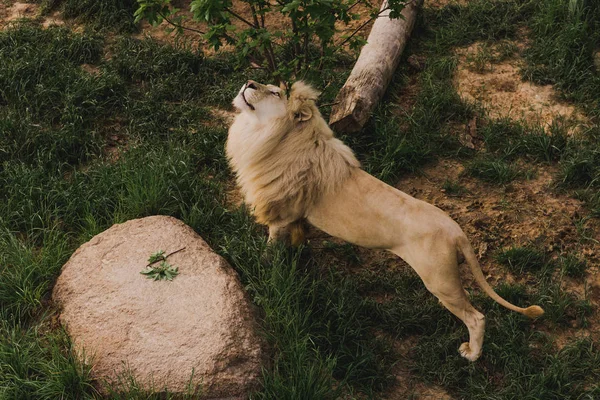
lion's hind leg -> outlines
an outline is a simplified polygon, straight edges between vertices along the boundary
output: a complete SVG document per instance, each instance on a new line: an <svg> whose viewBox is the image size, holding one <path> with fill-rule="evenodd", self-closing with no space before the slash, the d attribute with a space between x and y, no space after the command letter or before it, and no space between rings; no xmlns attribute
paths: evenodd
<svg viewBox="0 0 600 400"><path fill-rule="evenodd" d="M461 355L471 361L475 361L481 354L484 337L485 325L485 317L472 306L462 285L456 258L456 253L439 251L436 253L428 248L403 255L401 251L392 251L407 262L417 273L423 281L426 287L449 311L462 320L469 330L469 341L462 344L459 349ZM428 253L428 257L421 256Z"/></svg>
<svg viewBox="0 0 600 400"><path fill-rule="evenodd" d="M469 332L469 342L463 342L459 348L459 352L462 356L471 361L477 360L481 354L484 337L485 325L485 317L471 305L463 291L461 298L442 298L438 297L444 306L451 312L465 323Z"/></svg>

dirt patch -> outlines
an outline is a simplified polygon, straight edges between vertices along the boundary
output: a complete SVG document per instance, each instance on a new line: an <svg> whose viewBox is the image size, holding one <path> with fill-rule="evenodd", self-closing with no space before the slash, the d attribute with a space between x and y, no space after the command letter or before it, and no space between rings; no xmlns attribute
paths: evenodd
<svg viewBox="0 0 600 400"><path fill-rule="evenodd" d="M530 82L522 81L520 70L523 61L518 54L523 47L513 43L514 55L509 56L500 54L502 50L497 47L489 47L481 43L477 43L466 48L458 49L456 53L459 61L455 77L455 85L460 96L467 101L477 103L483 106L491 118L509 118L529 124L539 124L547 128L555 120L559 118L571 123L572 129L588 122L585 116L572 105L560 100L552 85L537 85ZM507 43L503 43L506 49Z"/></svg>
<svg viewBox="0 0 600 400"><path fill-rule="evenodd" d="M505 279L507 271L495 271L498 267L492 256L494 252L502 248L532 244L549 252L574 252L585 256L590 267L600 266L600 245L594 240L586 240L581 237L581 230L578 226L587 212L580 201L556 192L553 188L553 177L556 173L555 168L545 165L540 167L526 166L533 169L536 178L529 180L518 181L506 186L486 185L475 179L463 174L464 168L458 161L444 160L423 170L423 176L411 175L401 180L396 187L415 197L433 204L445 211L458 222L472 242L484 268L492 272L492 284ZM446 180L456 182L464 188L465 194L458 196L449 195L443 188ZM600 226L598 220L587 220L587 229L597 233Z"/></svg>
<svg viewBox="0 0 600 400"><path fill-rule="evenodd" d="M59 11L55 11L49 15L41 16L41 8L39 4L34 3L16 2L6 1L0 5L0 30L4 29L13 24L25 19L30 20L36 20L41 24L43 28L60 25L65 25L65 20L63 20ZM72 25L71 28L77 31L82 31L83 29L79 26Z"/></svg>
<svg viewBox="0 0 600 400"><path fill-rule="evenodd" d="M51 14L45 17L42 22L42 27L47 28L51 26L58 26L65 25L65 21L63 20L61 15L59 11L56 11Z"/></svg>
<svg viewBox="0 0 600 400"><path fill-rule="evenodd" d="M39 15L39 5L37 4L18 2L3 2L0 6L0 29L3 29L11 24L20 20L26 18L30 19L35 18Z"/></svg>

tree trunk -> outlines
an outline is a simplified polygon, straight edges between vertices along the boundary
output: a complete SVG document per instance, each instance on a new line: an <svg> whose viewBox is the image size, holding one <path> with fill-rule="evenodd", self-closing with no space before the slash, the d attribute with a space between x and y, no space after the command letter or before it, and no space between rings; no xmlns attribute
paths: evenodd
<svg viewBox="0 0 600 400"><path fill-rule="evenodd" d="M367 43L362 49L358 59L349 77L337 96L332 111L329 123L336 132L350 133L358 131L365 125L377 103L381 100L390 82L415 23L417 11L424 0L413 0L408 2L402 12L404 19L389 19L389 10L385 11L377 18L367 39ZM384 0L380 10L385 9L388 5L388 1Z"/></svg>

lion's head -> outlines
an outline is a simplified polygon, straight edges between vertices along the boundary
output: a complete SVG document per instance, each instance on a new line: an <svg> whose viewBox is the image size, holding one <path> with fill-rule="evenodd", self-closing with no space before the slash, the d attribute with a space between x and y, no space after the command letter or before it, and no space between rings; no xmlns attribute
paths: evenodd
<svg viewBox="0 0 600 400"><path fill-rule="evenodd" d="M316 101L319 95L318 91L301 81L294 83L292 86L288 96L285 90L279 87L268 84L266 85L250 80L243 85L238 94L233 101L233 105L242 113L252 113L259 121L266 121L288 117L295 122L305 122L311 119L313 116L318 114L318 110L316 106Z"/></svg>
<svg viewBox="0 0 600 400"><path fill-rule="evenodd" d="M304 218L306 212L322 195L339 187L359 164L351 150L335 137L317 108L318 91L303 82L295 82L288 93L277 86L263 84L250 80L241 89L232 104L240 111L230 128L226 148L227 155L240 187L247 203L251 205L259 222L266 224L290 223Z"/></svg>

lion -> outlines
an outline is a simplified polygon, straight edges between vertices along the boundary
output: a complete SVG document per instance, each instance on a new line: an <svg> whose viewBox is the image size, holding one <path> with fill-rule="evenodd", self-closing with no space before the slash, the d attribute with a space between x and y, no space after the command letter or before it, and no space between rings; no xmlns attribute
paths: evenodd
<svg viewBox="0 0 600 400"><path fill-rule="evenodd" d="M328 234L359 246L390 251L405 261L414 269L430 292L452 313L464 322L469 331L469 341L460 345L459 353L468 360L475 361L481 355L485 326L485 316L472 306L462 285L458 266L460 258L466 260L476 281L486 294L503 306L532 318L543 316L544 310L537 305L521 308L510 303L498 295L486 281L470 242L458 224L439 208L417 199L375 178L363 170L351 149L336 138L317 108L318 91L302 81L297 82L292 86L288 96L284 90L274 85L265 85L250 80L241 88L233 103L238 112L229 130L226 146L226 154L246 202L253 211L257 222L268 226L269 241L282 240L290 234L292 243L298 243L302 238L303 220Z"/></svg>

